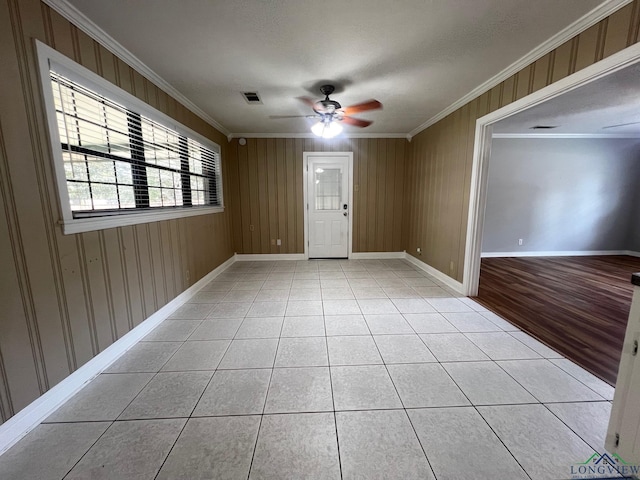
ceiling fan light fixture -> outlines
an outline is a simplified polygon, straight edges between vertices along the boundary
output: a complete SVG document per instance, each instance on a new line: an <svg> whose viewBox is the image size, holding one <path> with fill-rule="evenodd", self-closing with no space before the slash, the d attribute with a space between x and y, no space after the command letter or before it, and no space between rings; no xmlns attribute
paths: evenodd
<svg viewBox="0 0 640 480"><path fill-rule="evenodd" d="M326 121L319 121L311 127L311 130L316 136L328 139L334 137L338 135L342 132L343 128L339 123L330 120Z"/></svg>

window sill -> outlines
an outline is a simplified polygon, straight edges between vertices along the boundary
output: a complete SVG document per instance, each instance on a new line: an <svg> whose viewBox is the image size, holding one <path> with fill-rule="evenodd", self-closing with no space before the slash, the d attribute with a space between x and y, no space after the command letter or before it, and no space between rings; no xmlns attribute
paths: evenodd
<svg viewBox="0 0 640 480"><path fill-rule="evenodd" d="M188 217L219 213L224 213L224 207L196 207L194 208L182 209L178 210L137 213L122 215L65 220L60 222L65 235L101 230L118 227L155 222Z"/></svg>

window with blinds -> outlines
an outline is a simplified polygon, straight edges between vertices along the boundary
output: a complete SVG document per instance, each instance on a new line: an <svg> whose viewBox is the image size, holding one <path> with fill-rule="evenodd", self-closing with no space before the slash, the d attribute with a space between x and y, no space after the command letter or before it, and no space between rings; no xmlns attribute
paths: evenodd
<svg viewBox="0 0 640 480"><path fill-rule="evenodd" d="M221 206L220 155L198 141L103 96L51 70L50 75L59 137L69 202L73 218L81 218L117 215L162 209L181 209L202 206Z"/></svg>

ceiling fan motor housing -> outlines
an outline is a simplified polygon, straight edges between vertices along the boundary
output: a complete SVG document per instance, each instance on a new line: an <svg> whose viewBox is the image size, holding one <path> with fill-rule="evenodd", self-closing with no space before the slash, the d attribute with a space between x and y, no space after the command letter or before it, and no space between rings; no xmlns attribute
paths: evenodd
<svg viewBox="0 0 640 480"><path fill-rule="evenodd" d="M329 84L325 85L322 85L320 88L321 93L327 97L335 91L335 87L332 85L327 85Z"/></svg>
<svg viewBox="0 0 640 480"><path fill-rule="evenodd" d="M319 108L314 108L315 112L323 115L332 115L338 110L342 108L341 104L339 102L329 99L329 95L334 92L335 88L333 85L324 85L320 87L321 94L325 95L325 99L320 101L316 102Z"/></svg>

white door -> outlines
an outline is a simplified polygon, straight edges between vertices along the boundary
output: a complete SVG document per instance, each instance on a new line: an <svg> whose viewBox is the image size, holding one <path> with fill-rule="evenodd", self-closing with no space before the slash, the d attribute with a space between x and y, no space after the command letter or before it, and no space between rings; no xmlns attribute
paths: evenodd
<svg viewBox="0 0 640 480"><path fill-rule="evenodd" d="M350 188L351 184L350 173L351 154L312 154L305 154L307 162L306 174L308 211L307 215L308 229L308 258L348 258L349 249L350 221Z"/></svg>

